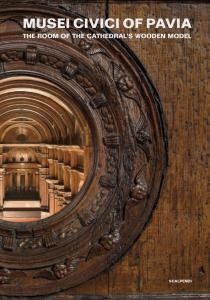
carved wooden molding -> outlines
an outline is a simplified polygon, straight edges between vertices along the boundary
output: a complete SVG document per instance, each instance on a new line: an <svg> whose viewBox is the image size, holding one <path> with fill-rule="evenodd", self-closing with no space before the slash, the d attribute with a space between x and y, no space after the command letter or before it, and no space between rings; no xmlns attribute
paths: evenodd
<svg viewBox="0 0 210 300"><path fill-rule="evenodd" d="M43 78L53 83L70 95L70 99L83 113L88 121L95 147L93 163L86 183L73 202L62 211L51 217L34 223L22 224L0 221L0 295L38 295L52 293L75 286L95 276L116 262L131 246L142 231L156 204L165 173L166 165L166 136L159 96L139 63L118 41L103 40L69 39L68 43L55 40L23 40L20 33L21 17L30 15L30 8L19 6L18 12L11 8L0 9L0 23L13 22L17 28L18 36L14 33L7 39L1 36L0 51L0 78L17 75L25 75ZM67 16L73 19L74 15L62 10L45 8L45 6L33 6L33 15L46 17ZM75 30L71 28L67 31L71 33Z"/></svg>

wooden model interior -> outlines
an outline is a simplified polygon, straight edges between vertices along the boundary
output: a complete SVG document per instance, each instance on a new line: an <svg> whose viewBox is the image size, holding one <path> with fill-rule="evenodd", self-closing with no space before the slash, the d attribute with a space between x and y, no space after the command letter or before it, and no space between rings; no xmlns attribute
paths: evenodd
<svg viewBox="0 0 210 300"><path fill-rule="evenodd" d="M42 79L28 76L13 76L6 79L2 79L0 83L1 88L0 93L1 100L0 107L0 218L9 221L21 222L34 221L53 215L69 204L82 187L88 171L91 151L91 142L88 124L75 107L67 106L63 100L65 96L56 86Z"/></svg>

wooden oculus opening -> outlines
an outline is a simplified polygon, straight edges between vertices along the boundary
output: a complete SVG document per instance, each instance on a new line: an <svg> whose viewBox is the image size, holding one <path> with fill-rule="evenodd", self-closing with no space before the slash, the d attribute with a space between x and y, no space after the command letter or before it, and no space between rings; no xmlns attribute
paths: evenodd
<svg viewBox="0 0 210 300"><path fill-rule="evenodd" d="M71 99L65 99L61 90L53 84L48 81L39 78L26 76L14 76L6 79L2 79L0 83L1 87L0 92L1 101L0 106L0 215L1 220L19 222L25 222L36 221L50 216L57 213L73 201L74 197L81 189L85 181L89 171L92 149L92 145L90 131L87 121L81 111L72 103Z"/></svg>

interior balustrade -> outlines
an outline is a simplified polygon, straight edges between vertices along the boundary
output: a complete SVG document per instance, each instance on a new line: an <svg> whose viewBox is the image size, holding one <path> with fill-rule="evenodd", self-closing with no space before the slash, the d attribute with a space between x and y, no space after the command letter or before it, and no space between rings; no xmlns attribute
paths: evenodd
<svg viewBox="0 0 210 300"><path fill-rule="evenodd" d="M35 201L39 201L39 214L36 214L36 219L48 217L58 212L71 202L76 194L81 190L87 174L86 169L88 166L88 150L75 145L68 146L48 145L39 145L41 146L27 144L27 145L22 144L17 147L13 145L5 145L1 147L0 162L1 160L0 171L0 210L2 219L14 219L21 221L21 210L30 209L30 202ZM16 207L17 201L24 201L26 205L19 209ZM13 213L16 208L16 214Z"/></svg>

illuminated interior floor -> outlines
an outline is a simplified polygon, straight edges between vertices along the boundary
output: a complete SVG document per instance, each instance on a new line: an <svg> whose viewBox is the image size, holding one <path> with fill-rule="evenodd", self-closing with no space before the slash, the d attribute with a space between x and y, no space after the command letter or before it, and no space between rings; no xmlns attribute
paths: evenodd
<svg viewBox="0 0 210 300"><path fill-rule="evenodd" d="M9 208L39 208L40 210L40 201L29 200L23 201L19 200L13 201L6 201L8 200L4 201L4 209Z"/></svg>
<svg viewBox="0 0 210 300"><path fill-rule="evenodd" d="M4 201L4 208L3 212L0 213L0 218L7 221L18 222L30 222L40 220L40 219L48 217L50 214L46 212L41 211L40 202L41 201L33 200L7 200L9 201Z"/></svg>

